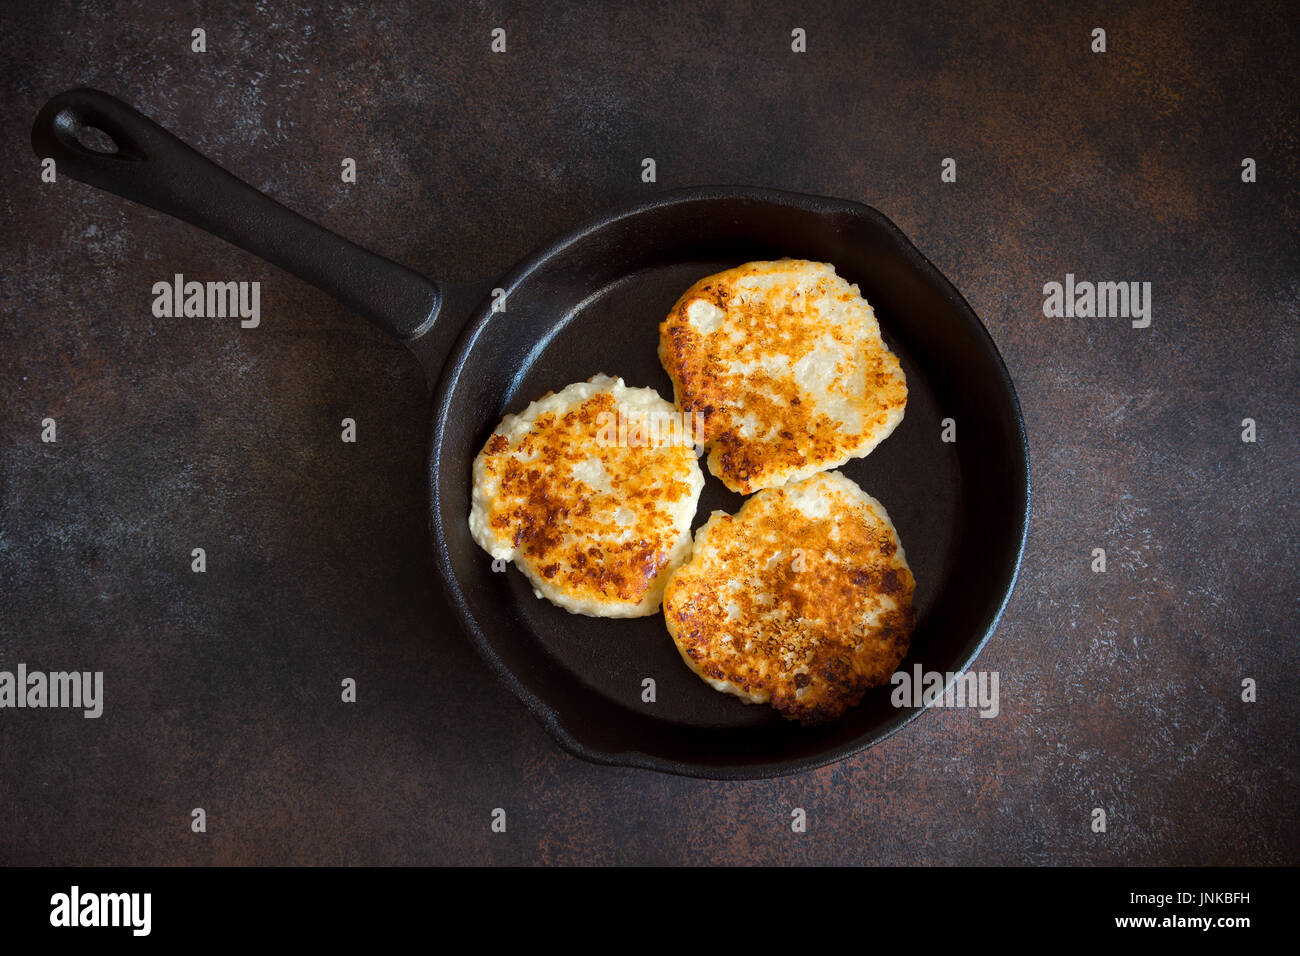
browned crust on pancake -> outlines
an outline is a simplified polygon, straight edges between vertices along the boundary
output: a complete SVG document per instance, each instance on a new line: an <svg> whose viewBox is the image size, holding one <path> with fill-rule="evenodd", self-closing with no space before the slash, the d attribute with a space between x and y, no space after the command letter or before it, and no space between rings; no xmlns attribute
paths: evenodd
<svg viewBox="0 0 1300 956"><path fill-rule="evenodd" d="M694 454L688 447L672 446L654 448L601 445L596 441L603 414L616 414L618 403L609 392L598 392L562 415L543 412L513 447L504 434L494 433L480 455L485 477L500 479L487 519L494 535L516 548L517 558L563 594L580 598L639 603L667 565L680 533L671 515L660 509L660 503L675 502L693 494L686 477L692 471ZM613 491L599 491L577 479L561 481L554 472L592 458L600 460ZM610 531L608 512L620 505L633 511L636 533L625 543L596 539Z"/></svg>
<svg viewBox="0 0 1300 956"><path fill-rule="evenodd" d="M693 557L670 577L664 600L664 615L670 633L687 665L716 687L755 702L768 702L787 718L811 725L835 720L860 701L866 689L886 683L907 652L914 621L914 582L890 526L858 497L843 494L844 477L832 472L796 484L824 486L835 502L828 517L812 518L788 502L785 489L768 489L753 496L734 517L716 513L697 535ZM795 548L803 552L802 564L796 560Z"/></svg>
<svg viewBox="0 0 1300 956"><path fill-rule="evenodd" d="M674 384L676 402L682 410L702 415L711 471L733 491L746 494L824 469L837 467L852 457L864 456L901 421L907 398L906 382L897 359L885 346L873 313L858 332L826 321L813 305L824 296L847 304L861 298L826 265L798 260L749 263L700 280L683 294L660 327L659 358ZM852 401L862 416L861 427L847 434L787 372L753 368L740 375L726 366L733 361L752 363L764 356L783 355L791 365L810 353L821 335L829 335L853 355L862 368L864 393L850 395L844 383L849 369L836 369L842 380L828 383ZM722 330L737 337L702 333L687 319L687 306L701 298L726 312ZM793 286L756 299L738 296L737 280L764 275L790 275ZM775 434L758 439L744 436L738 426L739 415L752 415L764 428L776 424Z"/></svg>

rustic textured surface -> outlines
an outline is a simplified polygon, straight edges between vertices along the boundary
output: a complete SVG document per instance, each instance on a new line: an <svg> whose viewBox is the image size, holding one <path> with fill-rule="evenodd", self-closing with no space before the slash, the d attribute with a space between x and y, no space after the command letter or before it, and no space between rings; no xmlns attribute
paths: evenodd
<svg viewBox="0 0 1300 956"><path fill-rule="evenodd" d="M0 48L4 271L0 298L0 667L104 670L106 712L97 722L65 711L0 711L0 862L119 863L593 862L1188 863L1300 862L1294 504L1300 151L1295 17L1288 7L983 4L965 9L844 3L788 14L684 2L614 14L594 3L565 12L455 3L401 14L334 4L274 15L261 6L199 15L193 4L55 2L5 12ZM877 748L828 769L778 781L726 785L588 765L563 754L476 658L438 596L425 525L425 394L420 369L402 349L314 290L191 228L65 179L44 185L27 143L31 119L48 96L80 83L114 92L286 204L421 271L453 282L495 275L555 231L646 191L722 181L864 199L889 214L968 298L999 344L1020 392L1034 461L1035 507L1021 583L979 666L1001 673L1001 715L935 710ZM190 278L261 281L263 326L247 331L232 320L154 320L150 285L179 271ZM1153 323L1042 317L1042 285L1065 276L1153 282ZM358 679L359 703L339 703L342 677ZM189 832L190 808L207 809L209 833ZM489 832L492 808L508 808L508 833ZM508 53L489 53L491 28L507 29ZM359 422L355 446L338 441L343 416ZM339 182L343 156L357 158L359 182ZM1091 54L1089 31L1107 29L1109 52ZM1240 701L1242 677L1259 681L1259 703ZM207 548L208 573L190 573L189 552ZM206 29L208 53L189 52L191 28ZM657 158L658 183L642 184L640 160ZM1108 573L1088 569L1093 547L1107 548ZM794 806L807 808L808 833L789 831ZM957 158L958 182L940 183L940 161ZM807 30L808 53L790 52L791 28ZM1240 442L1242 418L1258 421L1259 442ZM44 417L58 420L58 443L39 441ZM1240 181L1242 158L1258 160L1258 183ZM1087 826L1096 806L1110 814L1104 836Z"/></svg>

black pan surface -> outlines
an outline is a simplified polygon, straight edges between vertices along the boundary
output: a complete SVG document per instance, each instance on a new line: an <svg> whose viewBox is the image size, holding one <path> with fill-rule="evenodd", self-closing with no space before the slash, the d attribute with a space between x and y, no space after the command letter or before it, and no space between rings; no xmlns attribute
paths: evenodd
<svg viewBox="0 0 1300 956"><path fill-rule="evenodd" d="M57 157L59 172L193 223L317 285L408 345L424 365L435 390L429 457L430 515L435 554L450 604L481 654L567 750L589 760L716 778L764 777L810 769L860 751L896 730L918 711L891 705L889 687L876 689L835 725L807 729L710 689L681 662L660 616L612 621L572 615L534 596L518 571L497 572L469 535L471 462L501 418L546 393L603 372L672 396L657 356L657 325L683 291L699 278L746 261L787 256L830 262L873 303L887 342L901 359L910 390L905 420L870 456L842 468L891 513L916 580L917 629L902 668L953 674L967 669L991 633L1011 592L1023 550L1029 510L1029 466L1024 430L1011 382L990 337L965 300L881 213L859 203L762 189L714 186L671 193L594 220L538 251L496 285L505 290L504 310L482 301L469 320L449 312L439 285L304 219L224 171L121 101L99 91L80 89L55 96L38 114L32 138L37 155ZM742 501L709 475L695 525L717 508L734 513ZM87 127L96 127L115 143L112 152L90 147L79 139ZM955 420L957 441L940 441L943 419ZM656 682L653 703L641 699L645 679Z"/></svg>

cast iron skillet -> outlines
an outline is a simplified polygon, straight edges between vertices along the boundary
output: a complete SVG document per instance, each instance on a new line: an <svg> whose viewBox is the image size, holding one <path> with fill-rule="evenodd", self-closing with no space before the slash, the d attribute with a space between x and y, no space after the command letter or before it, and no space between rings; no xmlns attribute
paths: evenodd
<svg viewBox="0 0 1300 956"><path fill-rule="evenodd" d="M710 689L683 665L659 615L628 621L574 616L536 597L517 570L498 573L468 533L471 462L503 415L550 391L603 372L671 396L671 386L657 359L657 326L680 294L698 278L746 261L787 256L830 262L873 303L889 344L900 358L911 390L905 420L876 451L842 469L889 508L917 581L918 626L902 671L966 671L993 630L1012 589L1022 554L1029 513L1028 450L1014 389L992 340L966 301L882 213L859 203L757 188L708 187L669 192L595 219L546 245L496 283L506 297L483 297L465 324L445 310L440 286L309 222L230 175L121 101L99 91L79 89L56 96L40 111L31 137L38 156L55 158L58 172L185 220L287 270L337 298L409 346L422 363L434 393L428 464L433 547L451 607L486 661L568 751L589 760L713 778L761 778L816 768L862 750L896 731L919 711L891 705L891 687L878 688L836 725L807 729ZM734 512L743 501L709 475L695 524L717 509ZM80 144L84 126L108 133L118 150L107 154ZM957 442L940 441L944 418L954 418ZM644 679L655 680L655 701L643 701Z"/></svg>

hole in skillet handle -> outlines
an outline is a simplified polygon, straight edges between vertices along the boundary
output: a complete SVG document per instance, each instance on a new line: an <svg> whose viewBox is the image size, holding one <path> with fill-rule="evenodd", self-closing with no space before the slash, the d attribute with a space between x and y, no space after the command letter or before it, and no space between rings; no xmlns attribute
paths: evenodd
<svg viewBox="0 0 1300 956"><path fill-rule="evenodd" d="M130 148L129 138L125 139L109 131L115 126L110 117L103 115L91 105L83 103L74 103L61 107L50 120L51 132L60 145L71 152L90 157L121 158L140 158L138 151Z"/></svg>
<svg viewBox="0 0 1300 956"><path fill-rule="evenodd" d="M109 134L95 126L78 124L72 127L77 143L87 150L105 155L117 155L120 151L117 144ZM75 118L66 112L59 116L58 121L62 123L67 115L69 124L75 124Z"/></svg>

